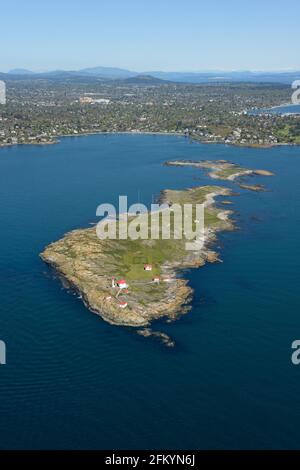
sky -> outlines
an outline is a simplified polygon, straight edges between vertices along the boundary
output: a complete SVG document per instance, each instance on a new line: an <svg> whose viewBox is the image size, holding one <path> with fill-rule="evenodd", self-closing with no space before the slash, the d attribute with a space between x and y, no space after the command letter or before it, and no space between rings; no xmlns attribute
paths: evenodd
<svg viewBox="0 0 300 470"><path fill-rule="evenodd" d="M300 30L299 26L300 10L299 0L284 2L265 0L238 1L234 0L101 0L18 0L8 1L0 0L0 71L7 71L13 68L26 68L37 71L60 69L71 70L96 66L108 66L119 67L141 72L158 70L169 71L239 70L275 70L300 69Z"/></svg>

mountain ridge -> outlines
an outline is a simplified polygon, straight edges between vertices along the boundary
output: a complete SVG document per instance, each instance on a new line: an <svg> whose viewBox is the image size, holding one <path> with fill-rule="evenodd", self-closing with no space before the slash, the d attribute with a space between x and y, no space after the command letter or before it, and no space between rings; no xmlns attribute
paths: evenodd
<svg viewBox="0 0 300 470"><path fill-rule="evenodd" d="M186 72L175 71L171 72L158 71L138 72L116 67L112 67L96 66L98 67L85 68L78 70L55 70L44 72L36 72L22 68L15 68L6 73L0 73L1 77L12 79L47 78L54 79L77 79L84 78L88 80L98 79L104 81L125 80L137 77L145 77L150 76L154 79L158 79L165 82L191 83L202 83L233 82L277 83L290 84L294 81L300 79L300 71L279 71L275 72L253 71L220 71ZM138 79L139 83L143 80Z"/></svg>

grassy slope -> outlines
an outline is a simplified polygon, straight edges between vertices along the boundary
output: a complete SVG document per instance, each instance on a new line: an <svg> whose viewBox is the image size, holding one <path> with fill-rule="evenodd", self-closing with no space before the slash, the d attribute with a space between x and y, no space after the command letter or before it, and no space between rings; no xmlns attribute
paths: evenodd
<svg viewBox="0 0 300 470"><path fill-rule="evenodd" d="M96 274L101 272L101 275L124 277L127 281L144 280L152 281L153 275L161 275L161 266L166 263L180 262L186 255L185 245L186 239L174 240L172 235L170 240L140 240L142 239L134 240L129 239L125 240L109 240L99 241L93 228L71 232L56 244L56 252L57 249L74 263L78 258L82 259L86 258ZM166 191L165 196L169 202L174 204L197 203L202 203L205 201L207 194L220 190L219 186L206 186L183 191ZM213 207L209 207L205 209L205 227L212 227L226 225L217 216L219 210ZM170 226L171 236L174 232L173 223L175 217L170 210ZM153 264L153 269L149 272L144 270L144 264ZM195 229L195 223L192 228Z"/></svg>
<svg viewBox="0 0 300 470"><path fill-rule="evenodd" d="M186 240L174 240L173 237L169 240L118 240L109 242L110 247L108 251L115 261L115 266L118 275L126 277L129 280L151 280L153 276L161 274L161 265L166 262L178 262L186 256L185 244ZM169 191L165 192L165 196L170 203L174 204L203 203L207 195L221 188L214 186L206 186L199 188L195 188L191 190L181 191ZM205 227L212 227L219 225L220 229L224 223L219 219L217 215L219 211L216 208L210 207L205 209ZM172 235L174 232L174 225L173 227L174 216L171 210L170 215L170 230ZM143 266L148 263L152 264L154 269L150 272L144 271ZM192 228L195 229L195 223Z"/></svg>

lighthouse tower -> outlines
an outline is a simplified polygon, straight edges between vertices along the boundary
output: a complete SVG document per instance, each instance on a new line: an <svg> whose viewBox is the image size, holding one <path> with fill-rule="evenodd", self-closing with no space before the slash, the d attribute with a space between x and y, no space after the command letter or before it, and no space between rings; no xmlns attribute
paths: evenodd
<svg viewBox="0 0 300 470"><path fill-rule="evenodd" d="M112 277L112 288L115 288L116 286L115 281L115 277Z"/></svg>

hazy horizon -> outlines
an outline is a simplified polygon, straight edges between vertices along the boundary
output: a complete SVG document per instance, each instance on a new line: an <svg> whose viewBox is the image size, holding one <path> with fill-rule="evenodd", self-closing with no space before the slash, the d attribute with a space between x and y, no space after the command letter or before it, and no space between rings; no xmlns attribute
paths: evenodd
<svg viewBox="0 0 300 470"><path fill-rule="evenodd" d="M71 69L65 67L57 68L59 67L41 69L37 68L31 68L28 66L21 66L17 65L10 68L6 68L5 70L1 69L0 72L5 73L9 73L15 70L24 70L36 73L46 73L56 71L74 71L81 71L87 69L99 68L116 69L126 70L135 73L159 72L166 73L189 73L193 74L210 73L242 73L246 72L251 73L281 73L298 72L300 69L300 65L298 68L266 69L217 69L172 69L168 70L164 69L151 69L149 68L141 70L134 69L127 67L123 67L116 65L101 65L79 66L75 68Z"/></svg>

